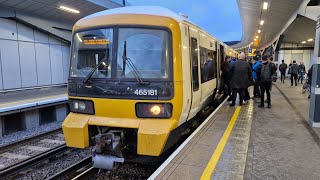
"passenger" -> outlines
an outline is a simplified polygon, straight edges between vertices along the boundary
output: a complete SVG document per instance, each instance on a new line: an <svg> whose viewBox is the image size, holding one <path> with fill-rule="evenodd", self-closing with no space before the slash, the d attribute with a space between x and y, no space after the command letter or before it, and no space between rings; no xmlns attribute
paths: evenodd
<svg viewBox="0 0 320 180"><path fill-rule="evenodd" d="M261 94L261 101L259 106L260 108L264 107L264 94L266 91L267 95L267 98L268 108L271 108L271 95L270 93L272 81L272 74L275 74L274 69L271 63L269 62L268 61L268 57L265 55L263 55L262 58L262 63L258 66L257 71L257 77L260 84Z"/></svg>
<svg viewBox="0 0 320 180"><path fill-rule="evenodd" d="M245 61L246 57L244 53L241 53L238 61L234 62L232 66L231 65L230 75L231 79L230 81L230 85L233 91L232 92L232 104L231 102L230 106L235 106L235 103L237 95L239 92L240 100L240 105L244 104L243 103L245 90L249 87L250 81L249 83L249 79L251 76L251 69L249 64Z"/></svg>
<svg viewBox="0 0 320 180"><path fill-rule="evenodd" d="M293 82L295 82L295 86L297 86L297 78L299 70L299 66L297 65L295 60L294 60L292 65L290 66L291 78L291 86L293 86Z"/></svg>
<svg viewBox="0 0 320 180"><path fill-rule="evenodd" d="M262 62L258 61L258 57L254 57L253 59L252 74L253 79L254 91L254 98L260 98L260 93L261 95L260 90L259 83L256 72L257 72L257 69L261 63Z"/></svg>
<svg viewBox="0 0 320 180"><path fill-rule="evenodd" d="M305 66L303 62L300 62L299 69L299 74L298 83L301 79L301 84L303 84L303 81L306 70L305 71Z"/></svg>
<svg viewBox="0 0 320 180"><path fill-rule="evenodd" d="M231 95L230 78L230 67L231 65L229 63L231 59L232 58L227 56L221 66L222 74L222 76L221 74L223 82L224 86L223 84L224 88L226 85L227 89L227 95L229 96L228 101L231 101Z"/></svg>
<svg viewBox="0 0 320 180"><path fill-rule="evenodd" d="M287 65L284 61L283 59L282 62L279 66L279 70L281 73L281 81L283 84L286 78L286 70L288 66Z"/></svg>
<svg viewBox="0 0 320 180"><path fill-rule="evenodd" d="M272 77L272 81L275 82L276 82L277 77L277 73L276 70L277 72L277 67L273 62L273 57L269 57L268 60L268 61L271 65L273 69L274 74L273 72ZM272 89L272 85L273 85L271 82L270 92Z"/></svg>
<svg viewBox="0 0 320 180"><path fill-rule="evenodd" d="M308 78L308 82L310 90L309 88L309 94L308 98L310 98L311 89L312 79L312 74L313 64L309 70L308 71L308 75L307 73Z"/></svg>

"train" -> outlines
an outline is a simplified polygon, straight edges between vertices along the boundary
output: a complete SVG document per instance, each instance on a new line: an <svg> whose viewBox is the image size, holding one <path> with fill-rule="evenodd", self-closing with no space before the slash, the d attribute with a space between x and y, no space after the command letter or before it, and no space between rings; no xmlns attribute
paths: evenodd
<svg viewBox="0 0 320 180"><path fill-rule="evenodd" d="M186 15L177 14L167 8L152 6L131 6L102 11L85 17L76 22L72 31L69 78L68 79L68 103L71 110L62 125L67 147L82 148L93 147L93 163L95 168L114 169L117 164L137 158L146 157L159 157L174 145L178 140L193 124L193 119L207 108L214 99L219 90L221 71L221 64L226 56L237 57L237 52L190 21Z"/></svg>

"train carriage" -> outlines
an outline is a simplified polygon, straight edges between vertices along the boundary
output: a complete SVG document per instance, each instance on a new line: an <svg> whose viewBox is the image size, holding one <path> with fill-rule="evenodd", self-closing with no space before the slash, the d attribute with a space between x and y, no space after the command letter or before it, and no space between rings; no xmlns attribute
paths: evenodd
<svg viewBox="0 0 320 180"><path fill-rule="evenodd" d="M66 142L68 147L84 148L95 145L93 156L94 166L100 168L112 169L115 162L122 162L127 159L142 156L160 156L163 152L171 147L178 138L191 125L190 121L213 101L220 82L220 65L225 55L236 56L235 51L210 35L184 17L164 8L158 7L136 7L120 8L99 12L79 20L73 27L69 77L68 84L69 105L71 112L62 124Z"/></svg>

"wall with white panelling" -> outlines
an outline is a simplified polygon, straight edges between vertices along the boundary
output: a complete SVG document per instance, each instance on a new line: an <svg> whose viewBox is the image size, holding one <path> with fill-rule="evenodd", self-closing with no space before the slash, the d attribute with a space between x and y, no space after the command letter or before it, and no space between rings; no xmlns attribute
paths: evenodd
<svg viewBox="0 0 320 180"><path fill-rule="evenodd" d="M303 47L301 44L283 43L281 46L278 56L278 64L282 64L281 63L283 59L287 65L289 65L291 61L296 60L298 64L301 64L299 63L303 61L307 71L311 66L313 64L311 63L314 55L314 50L281 50L281 48L288 48L299 47ZM280 76L280 72L278 72L279 77Z"/></svg>
<svg viewBox="0 0 320 180"><path fill-rule="evenodd" d="M63 84L67 82L69 61L69 51L70 45L48 34L42 32L10 19L0 18L0 91L33 87L50 85Z"/></svg>

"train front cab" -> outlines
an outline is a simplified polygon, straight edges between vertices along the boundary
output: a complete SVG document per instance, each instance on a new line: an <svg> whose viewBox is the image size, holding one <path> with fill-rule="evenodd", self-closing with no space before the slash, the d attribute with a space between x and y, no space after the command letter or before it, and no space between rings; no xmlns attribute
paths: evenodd
<svg viewBox="0 0 320 180"><path fill-rule="evenodd" d="M113 15L99 16L78 21L74 27L73 32L73 41L72 48L75 47L75 40L79 38L77 32L82 32L82 30L94 29L104 27L112 27L115 23L117 30L112 35L119 34L120 28L133 28L168 29L170 36L169 54L172 71L172 82L160 82L154 83L150 80L147 85L138 85L134 78L132 83L123 81L117 85L117 80L110 80L118 90L122 92L121 87L132 88L132 93L137 90L142 89L146 89L149 87L155 87L159 84L164 87L172 85L172 95L168 98L163 98L164 100L149 98L149 99L138 96L133 97L131 96L119 95L110 93L113 97L109 98L99 97L91 97L102 95L96 94L103 85L110 87L112 83L102 83L103 81L96 80L92 77L92 84L83 84L84 78L74 78L70 75L68 86L69 92L70 106L74 106L74 102L78 102L78 107L80 102L92 102L93 114L86 114L75 111L70 113L65 120L63 124L63 130L66 142L68 147L84 148L89 146L89 126L94 126L115 128L119 129L124 128L137 130L137 155L159 156L162 153L169 135L172 130L178 127L183 107L183 88L182 69L181 46L181 33L179 23L173 19L159 16L141 15L136 14L132 15L119 14ZM143 103L172 104L172 113L170 117L162 118L139 118L137 115L137 105ZM113 49L112 54L114 58L113 62L116 62L115 54L118 54L117 50ZM73 60L71 56L71 69ZM131 44L127 41L127 46Z"/></svg>

